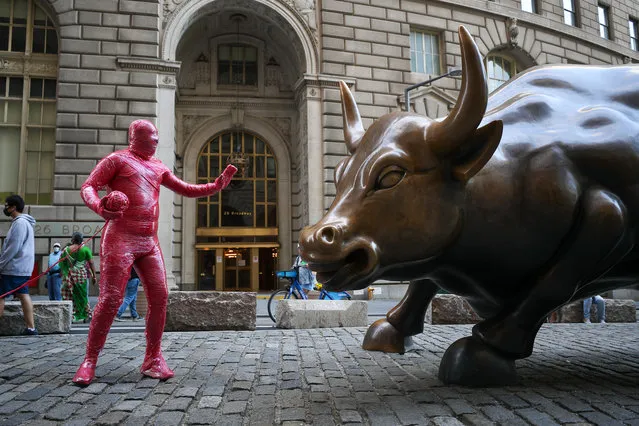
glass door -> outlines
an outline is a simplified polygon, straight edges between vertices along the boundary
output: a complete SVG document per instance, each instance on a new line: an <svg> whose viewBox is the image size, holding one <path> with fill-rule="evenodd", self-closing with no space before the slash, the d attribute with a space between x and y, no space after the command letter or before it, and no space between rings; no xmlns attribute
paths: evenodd
<svg viewBox="0 0 639 426"><path fill-rule="evenodd" d="M224 282L223 289L226 291L251 291L251 269L250 248L228 248L224 250Z"/></svg>

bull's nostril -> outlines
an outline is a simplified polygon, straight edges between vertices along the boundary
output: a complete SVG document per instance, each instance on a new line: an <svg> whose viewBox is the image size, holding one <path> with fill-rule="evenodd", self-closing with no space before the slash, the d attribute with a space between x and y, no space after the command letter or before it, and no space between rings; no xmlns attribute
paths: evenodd
<svg viewBox="0 0 639 426"><path fill-rule="evenodd" d="M320 233L320 238L321 236L322 241L328 244L332 244L334 241L336 237L336 229L332 227L328 226L323 228Z"/></svg>

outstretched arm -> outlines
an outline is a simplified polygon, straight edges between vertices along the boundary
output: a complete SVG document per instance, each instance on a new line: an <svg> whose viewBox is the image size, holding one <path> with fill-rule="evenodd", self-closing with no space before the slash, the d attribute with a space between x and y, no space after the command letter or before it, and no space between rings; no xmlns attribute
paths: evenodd
<svg viewBox="0 0 639 426"><path fill-rule="evenodd" d="M232 165L228 165L223 172L214 182L196 185L186 183L175 176L171 171L167 169L163 176L162 184L173 191L181 195L189 197L202 197L212 195L224 189L230 182L232 178L237 171L236 167Z"/></svg>
<svg viewBox="0 0 639 426"><path fill-rule="evenodd" d="M117 171L117 166L112 157L106 157L97 164L81 188L80 194L86 205L92 210L107 220L119 218L124 214L121 212L112 212L104 209L100 203L100 198L97 191L107 186L116 175Z"/></svg>

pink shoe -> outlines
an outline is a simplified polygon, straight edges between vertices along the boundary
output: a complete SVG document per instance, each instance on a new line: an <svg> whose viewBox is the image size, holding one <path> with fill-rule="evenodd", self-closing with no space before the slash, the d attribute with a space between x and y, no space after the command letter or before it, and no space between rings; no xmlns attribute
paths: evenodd
<svg viewBox="0 0 639 426"><path fill-rule="evenodd" d="M83 386L87 386L91 383L95 376L96 363L85 359L85 360L80 366L73 378L72 381L78 385Z"/></svg>
<svg viewBox="0 0 639 426"><path fill-rule="evenodd" d="M140 370L142 374L147 376L153 378L164 380L174 377L174 373L168 366L161 354L156 357L150 358L145 360Z"/></svg>

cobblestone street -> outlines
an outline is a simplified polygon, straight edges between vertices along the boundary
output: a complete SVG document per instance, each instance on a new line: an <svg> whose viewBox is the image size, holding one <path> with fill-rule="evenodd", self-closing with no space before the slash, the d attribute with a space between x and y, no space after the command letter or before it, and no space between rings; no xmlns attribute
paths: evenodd
<svg viewBox="0 0 639 426"><path fill-rule="evenodd" d="M426 326L424 333L415 339L417 351L402 355L363 351L360 346L365 332L364 328L284 331L168 333L164 337L164 352L170 366L175 369L176 377L166 382L143 378L138 371L143 357L143 333L111 334L101 357L95 382L84 390L71 384L70 379L82 359L86 335L70 335L0 338L0 424L42 425L47 424L140 424L325 425L350 423L372 425L427 424L447 425L470 424L545 425L558 424L639 425L639 325L635 324L545 324L539 335L533 356L517 363L522 385L504 388L476 389L443 386L437 379L439 360L450 343L470 333L471 326Z"/></svg>

